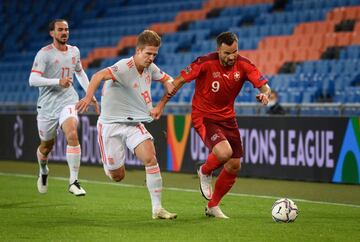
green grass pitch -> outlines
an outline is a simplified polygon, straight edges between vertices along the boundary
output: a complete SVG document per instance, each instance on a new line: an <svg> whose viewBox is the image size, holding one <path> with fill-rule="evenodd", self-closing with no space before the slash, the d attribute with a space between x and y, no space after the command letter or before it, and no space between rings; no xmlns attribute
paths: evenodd
<svg viewBox="0 0 360 242"><path fill-rule="evenodd" d="M75 197L67 192L67 165L50 164L49 192L44 195L38 193L36 187L37 164L28 162L0 162L0 241L318 241L360 241L360 186L352 185L341 185L239 178L230 195L224 197L221 208L231 219L223 220L205 217L204 212L206 202L197 190L198 182L195 175L183 174L163 173L164 186L163 197L163 205L170 211L178 213L177 220L152 220L148 192L144 184L144 171L129 171L123 183L117 184L109 181L103 174L102 168L85 166L81 167L80 175L82 183L87 192L86 197ZM280 197L288 197L294 199L300 210L299 218L293 223L285 224L272 222L270 210L273 202Z"/></svg>

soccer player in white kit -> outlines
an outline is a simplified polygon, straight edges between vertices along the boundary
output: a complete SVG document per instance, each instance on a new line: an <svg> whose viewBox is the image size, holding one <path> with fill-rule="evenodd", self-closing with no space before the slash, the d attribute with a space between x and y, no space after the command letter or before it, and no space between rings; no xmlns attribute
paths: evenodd
<svg viewBox="0 0 360 242"><path fill-rule="evenodd" d="M156 32L149 30L145 30L138 37L137 41L136 52L133 57L122 59L110 67L104 69L94 74L91 79L86 96L75 106L80 113L86 111L92 97L102 80L106 80L103 87L103 91L101 103L101 113L98 120L98 140L100 148L102 160L105 172L112 180L119 182L125 177L125 169L124 164L126 147L136 155L138 159L144 163L146 172L146 182L150 195L152 206L152 217L155 219L173 219L177 217L177 214L168 212L161 206L162 179L156 156L152 135L148 132L142 122L150 122L154 119L149 115L152 109L151 88L151 80L158 80L163 84L168 91L172 91L172 78L160 70L153 62L158 52L160 46L161 40Z"/></svg>
<svg viewBox="0 0 360 242"><path fill-rule="evenodd" d="M88 77L82 68L80 60L80 53L78 48L67 44L69 33L68 22L63 19L55 19L49 25L50 36L53 38L53 43L42 48L37 54L35 58L29 80L30 86L39 87L39 96L37 104L37 121L39 134L41 142L37 150L37 157L40 169L37 184L39 193L46 193L48 189L48 155L52 150L57 132L57 127L60 126L64 133L67 141L66 156L70 172L69 185L68 191L76 196L83 196L87 193L80 185L78 179L78 174L80 165L81 151L77 131L78 118L75 106L79 99L78 95L72 84L72 80L74 73L82 87L86 92L89 82ZM95 99L92 96L91 101L95 106L96 111L98 111L98 106Z"/></svg>

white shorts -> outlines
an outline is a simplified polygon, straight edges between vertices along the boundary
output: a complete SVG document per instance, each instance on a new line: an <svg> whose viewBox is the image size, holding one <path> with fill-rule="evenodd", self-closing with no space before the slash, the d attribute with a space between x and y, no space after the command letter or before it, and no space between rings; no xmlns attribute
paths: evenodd
<svg viewBox="0 0 360 242"><path fill-rule="evenodd" d="M125 157L126 147L134 154L134 150L139 144L148 139L153 139L152 135L146 130L145 126L141 123L122 123L102 124L99 120L97 124L98 134L98 141L100 149L101 158L104 165L107 170L114 170L119 168L123 166L125 161Z"/></svg>
<svg viewBox="0 0 360 242"><path fill-rule="evenodd" d="M75 108L75 105L69 105L65 107L64 107L61 112L59 118L60 119L49 119L39 114L37 116L37 122L39 134L40 139L43 141L47 141L51 140L55 138L57 134L57 130L58 126L62 127L61 126L64 121L71 117L74 117L78 122L78 117L77 112Z"/></svg>

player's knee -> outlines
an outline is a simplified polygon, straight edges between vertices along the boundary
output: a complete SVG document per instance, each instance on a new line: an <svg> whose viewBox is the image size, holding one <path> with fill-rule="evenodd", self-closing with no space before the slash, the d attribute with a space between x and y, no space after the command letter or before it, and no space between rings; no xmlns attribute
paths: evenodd
<svg viewBox="0 0 360 242"><path fill-rule="evenodd" d="M241 162L239 161L240 162L235 162L235 163L231 165L233 166L231 166L233 171L235 172L233 173L238 173L241 169Z"/></svg>
<svg viewBox="0 0 360 242"><path fill-rule="evenodd" d="M118 169L120 170L112 171L111 170L110 175L113 181L118 182L122 181L124 179L125 175L125 170L123 169Z"/></svg>
<svg viewBox="0 0 360 242"><path fill-rule="evenodd" d="M232 159L224 165L226 169L229 173L236 174L241 170L241 164L240 159Z"/></svg>
<svg viewBox="0 0 360 242"><path fill-rule="evenodd" d="M149 155L146 157L145 157L143 161L145 166L153 166L157 164L157 159L155 155L155 154L153 155Z"/></svg>
<svg viewBox="0 0 360 242"><path fill-rule="evenodd" d="M225 162L229 160L232 156L233 152L231 148L229 149L225 149L220 152L218 152L217 158L221 161L225 161Z"/></svg>
<svg viewBox="0 0 360 242"><path fill-rule="evenodd" d="M111 175L112 180L116 182L119 182L123 180L125 176L125 174L122 175L114 174L115 175Z"/></svg>
<svg viewBox="0 0 360 242"><path fill-rule="evenodd" d="M40 152L44 155L47 156L51 151L53 147L54 143L55 142L45 142L47 143L42 143L39 147Z"/></svg>
<svg viewBox="0 0 360 242"><path fill-rule="evenodd" d="M78 137L77 130L75 129L70 131L69 131L66 138L67 138L68 145L69 144L77 144L78 142Z"/></svg>
<svg viewBox="0 0 360 242"><path fill-rule="evenodd" d="M49 146L45 146L47 147L43 147L40 151L43 155L47 156L51 151L52 149L52 145L51 147Z"/></svg>

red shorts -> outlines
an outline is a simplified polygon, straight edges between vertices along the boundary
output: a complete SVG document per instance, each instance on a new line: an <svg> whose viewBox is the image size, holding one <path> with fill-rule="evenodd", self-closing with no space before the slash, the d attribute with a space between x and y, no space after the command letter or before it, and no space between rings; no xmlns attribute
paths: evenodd
<svg viewBox="0 0 360 242"><path fill-rule="evenodd" d="M197 114L192 114L192 122L195 129L205 144L211 151L215 145L221 141L226 140L229 142L233 151L232 158L241 158L243 155L243 149L240 134L237 123L235 118L219 121L214 120L203 117Z"/></svg>

